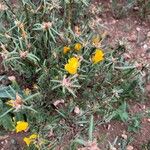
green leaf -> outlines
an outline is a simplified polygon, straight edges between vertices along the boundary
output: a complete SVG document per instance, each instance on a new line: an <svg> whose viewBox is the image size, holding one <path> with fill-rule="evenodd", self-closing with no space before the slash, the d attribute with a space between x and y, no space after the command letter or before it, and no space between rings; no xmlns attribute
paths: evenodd
<svg viewBox="0 0 150 150"><path fill-rule="evenodd" d="M12 89L10 87L6 86L0 86L0 98L6 98L15 99L15 95L13 90L12 92Z"/></svg>
<svg viewBox="0 0 150 150"><path fill-rule="evenodd" d="M14 124L11 117L7 114L7 115L4 116L6 117L0 118L0 125L1 125L7 130L13 130L14 128Z"/></svg>

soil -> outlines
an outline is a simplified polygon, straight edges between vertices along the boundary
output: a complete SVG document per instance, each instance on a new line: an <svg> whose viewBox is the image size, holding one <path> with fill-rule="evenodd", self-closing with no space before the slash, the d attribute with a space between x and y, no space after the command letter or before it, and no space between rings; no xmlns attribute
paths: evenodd
<svg viewBox="0 0 150 150"><path fill-rule="evenodd" d="M150 140L150 120L147 118L142 118L140 126L140 129L135 132L129 132L128 129L128 125L122 122L114 120L107 124L100 126L96 128L95 137L96 135L97 139L101 139L101 137L105 137L105 139L100 146L100 147L102 150L106 148L106 146L108 143L109 140L112 144L116 137L121 138L128 138L132 137L133 138L131 143L129 145L134 147L134 150L142 150L141 148L144 143L148 143ZM144 112L150 108L149 105L150 107L150 101L148 104L149 106L145 105L145 103L141 104L136 102L132 103L131 102L129 112L132 114L136 114L140 112ZM123 136L124 134L125 136L125 137Z"/></svg>
<svg viewBox="0 0 150 150"><path fill-rule="evenodd" d="M3 136L0 136L0 150L23 150L25 146L25 144L23 140L24 137L29 135L27 134L29 133L20 133L16 134L12 132L12 133L10 132Z"/></svg>
<svg viewBox="0 0 150 150"><path fill-rule="evenodd" d="M137 14L136 10L132 10L132 13L126 17L121 18L119 19L115 19L111 11L110 6L110 1L106 0L95 0L95 2L100 3L100 1L103 5L105 11L99 16L99 23L106 27L106 29L105 29L108 33L109 37L107 41L105 42L107 42L112 46L116 44L116 42L120 41L125 42L127 46L126 49L127 53L129 54L140 62L143 62L150 63L150 55L149 51L150 47L150 23L145 21L141 20ZM150 140L150 119L148 118L143 118L141 121L141 126L139 132L136 133L128 132L128 129L127 124L114 120L107 124L103 125L97 126L94 133L95 138L100 139L105 136L105 140L102 141L100 145L99 145L101 150L106 149L106 144L108 144L108 141L113 142L116 137L120 137L125 138L121 136L124 134L128 137L133 136L133 141L129 145L133 146L133 150L142 150L141 145L142 147L143 143L148 143ZM21 145L24 145L22 138L24 134L7 133L7 135L5 136L0 136L0 150L19 150L23 149ZM150 109L150 98L149 96L147 101L142 103L138 102L134 102L130 103L129 113L134 114L141 112L139 111L144 112L149 109ZM12 71L5 72L3 67L2 64L2 60L0 57L0 76L1 74L5 74L8 76L13 75L17 78L18 82L20 80L20 76L14 72ZM147 87L148 94L150 91L150 83L147 83ZM14 142L16 142L15 147L12 146ZM12 0L13 3L16 0ZM65 136L64 141L66 137Z"/></svg>

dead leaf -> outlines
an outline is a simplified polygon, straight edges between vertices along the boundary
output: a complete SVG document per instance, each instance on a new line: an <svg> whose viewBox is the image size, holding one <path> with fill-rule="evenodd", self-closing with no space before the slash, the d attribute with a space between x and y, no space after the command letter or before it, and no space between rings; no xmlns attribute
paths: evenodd
<svg viewBox="0 0 150 150"><path fill-rule="evenodd" d="M28 53L28 51L21 51L19 55L20 55L20 58L25 59L27 57Z"/></svg>
<svg viewBox="0 0 150 150"><path fill-rule="evenodd" d="M64 100L62 98L61 100L57 100L52 104L56 107L60 104L64 104Z"/></svg>
<svg viewBox="0 0 150 150"><path fill-rule="evenodd" d="M18 93L16 93L16 100L14 100L13 104L12 102L13 107L17 110L16 111L20 109L21 109L22 105L23 105L23 101L21 97L20 97Z"/></svg>
<svg viewBox="0 0 150 150"><path fill-rule="evenodd" d="M16 79L16 77L14 76L8 76L8 79L11 81L15 81Z"/></svg>

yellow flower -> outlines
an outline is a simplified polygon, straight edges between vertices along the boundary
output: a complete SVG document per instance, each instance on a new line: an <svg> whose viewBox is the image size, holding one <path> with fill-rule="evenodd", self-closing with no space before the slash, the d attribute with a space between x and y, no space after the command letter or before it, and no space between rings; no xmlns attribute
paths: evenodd
<svg viewBox="0 0 150 150"><path fill-rule="evenodd" d="M80 43L76 43L74 47L75 50L78 51L82 49L82 45Z"/></svg>
<svg viewBox="0 0 150 150"><path fill-rule="evenodd" d="M14 101L16 100L10 100L6 102L6 104L12 107L14 106Z"/></svg>
<svg viewBox="0 0 150 150"><path fill-rule="evenodd" d="M23 141L24 139L24 141L27 145L28 146L38 138L38 135L36 134L32 134L32 135L28 137L24 137Z"/></svg>
<svg viewBox="0 0 150 150"><path fill-rule="evenodd" d="M70 47L66 46L63 48L63 53L65 54L70 51Z"/></svg>
<svg viewBox="0 0 150 150"><path fill-rule="evenodd" d="M28 138L26 137L23 139L25 143L29 146L31 142L32 141Z"/></svg>
<svg viewBox="0 0 150 150"><path fill-rule="evenodd" d="M96 51L94 55L92 57L92 62L95 64L99 62L104 60L104 54L102 50L100 49L96 49Z"/></svg>
<svg viewBox="0 0 150 150"><path fill-rule="evenodd" d="M16 127L16 131L17 133L23 131L27 130L29 125L28 122L22 121L18 121Z"/></svg>
<svg viewBox="0 0 150 150"><path fill-rule="evenodd" d="M80 64L78 60L78 58L74 57L73 57L69 59L67 64L65 66L65 70L69 72L71 74L76 74L77 72L77 70Z"/></svg>

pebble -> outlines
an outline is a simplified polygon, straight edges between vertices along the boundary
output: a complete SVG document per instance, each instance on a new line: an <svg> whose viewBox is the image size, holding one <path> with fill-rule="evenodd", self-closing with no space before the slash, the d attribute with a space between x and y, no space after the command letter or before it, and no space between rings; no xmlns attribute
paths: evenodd
<svg viewBox="0 0 150 150"><path fill-rule="evenodd" d="M77 105L74 109L74 113L76 114L80 114L80 110L78 106Z"/></svg>
<svg viewBox="0 0 150 150"><path fill-rule="evenodd" d="M125 150L133 150L134 149L133 146L129 146L131 145L127 146L127 149Z"/></svg>
<svg viewBox="0 0 150 150"><path fill-rule="evenodd" d="M135 11L139 10L139 7L135 7L133 8Z"/></svg>
<svg viewBox="0 0 150 150"><path fill-rule="evenodd" d="M144 49L147 49L148 47L147 43L146 45L145 43L143 46Z"/></svg>
<svg viewBox="0 0 150 150"><path fill-rule="evenodd" d="M147 38L150 38L150 30L147 34Z"/></svg>
<svg viewBox="0 0 150 150"><path fill-rule="evenodd" d="M136 27L136 31L137 29L138 33L141 29L138 27Z"/></svg>
<svg viewBox="0 0 150 150"><path fill-rule="evenodd" d="M1 144L4 144L4 141L2 141Z"/></svg>
<svg viewBox="0 0 150 150"><path fill-rule="evenodd" d="M126 134L123 134L121 135L123 139L124 138L126 141L127 139L128 138Z"/></svg>
<svg viewBox="0 0 150 150"><path fill-rule="evenodd" d="M107 128L109 131L111 127L110 123Z"/></svg>

